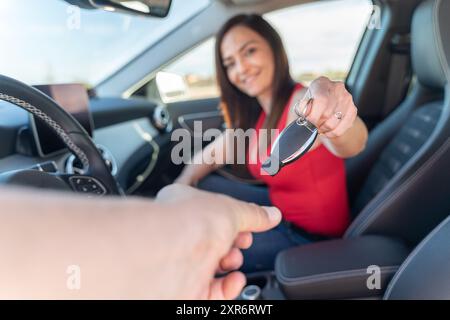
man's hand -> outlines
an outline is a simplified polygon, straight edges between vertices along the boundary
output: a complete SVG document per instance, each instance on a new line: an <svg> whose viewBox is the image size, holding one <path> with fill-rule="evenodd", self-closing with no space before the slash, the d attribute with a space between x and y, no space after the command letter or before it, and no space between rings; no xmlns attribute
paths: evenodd
<svg viewBox="0 0 450 320"><path fill-rule="evenodd" d="M65 193L52 193L26 189L0 188L0 201L2 205L0 212L0 298L5 299L214 299L235 298L245 284L245 277L240 273L233 272L222 278L214 278L217 270L234 270L242 264L240 249L251 245L251 232L264 231L277 225L281 218L277 209L265 209L224 196L199 191L187 186L173 185L162 189L156 201L130 197L126 199L109 197L90 199ZM79 266L79 287L73 290L67 285L73 275L67 274L68 266Z"/></svg>
<svg viewBox="0 0 450 320"><path fill-rule="evenodd" d="M176 293L181 297L207 299L231 299L238 296L245 284L245 277L242 273L234 271L222 277L215 277L216 270L229 271L238 269L243 264L243 257L240 249L250 248L252 241L251 232L263 232L276 226L281 220L281 215L278 209L271 207L262 207L233 199L227 196L205 192L189 187L175 184L162 189L158 195L156 201L178 210L182 210L186 213L184 217L194 228L190 229L188 225L184 226L185 231L190 230L195 234L183 234L186 243L198 239L205 242L204 251L189 252L185 254L192 254L198 257L198 265L192 265L189 274L190 279L183 279L186 286L179 289L187 291ZM180 219L173 224L180 223Z"/></svg>

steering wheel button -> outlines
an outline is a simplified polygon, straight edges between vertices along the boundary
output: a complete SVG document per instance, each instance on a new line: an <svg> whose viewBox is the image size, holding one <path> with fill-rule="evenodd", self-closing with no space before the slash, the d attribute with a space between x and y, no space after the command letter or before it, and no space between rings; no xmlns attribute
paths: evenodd
<svg viewBox="0 0 450 320"><path fill-rule="evenodd" d="M69 178L69 180L72 185L73 189L79 192L87 194L102 195L106 194L106 190L100 182L95 179L91 177L81 176L73 176Z"/></svg>

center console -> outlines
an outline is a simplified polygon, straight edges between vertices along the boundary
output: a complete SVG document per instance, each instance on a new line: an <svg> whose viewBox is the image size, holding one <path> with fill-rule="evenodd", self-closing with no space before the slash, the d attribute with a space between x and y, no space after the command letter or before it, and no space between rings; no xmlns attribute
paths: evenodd
<svg viewBox="0 0 450 320"><path fill-rule="evenodd" d="M249 300L258 299L365 299L381 298L391 278L409 254L410 250L401 240L383 236L367 235L359 237L322 241L296 247L283 251L277 256L274 272L247 275L247 286L243 291L240 298ZM261 289L259 294L257 288Z"/></svg>

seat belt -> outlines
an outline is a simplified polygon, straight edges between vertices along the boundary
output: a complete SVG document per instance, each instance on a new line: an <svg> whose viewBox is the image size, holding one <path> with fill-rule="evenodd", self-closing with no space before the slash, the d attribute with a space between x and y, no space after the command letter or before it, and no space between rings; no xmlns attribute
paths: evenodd
<svg viewBox="0 0 450 320"><path fill-rule="evenodd" d="M384 105L382 113L383 118L393 111L401 102L405 96L411 80L412 74L411 68L410 45L410 33L405 34L395 34L392 38L390 48L392 55L390 65L389 77L388 78Z"/></svg>

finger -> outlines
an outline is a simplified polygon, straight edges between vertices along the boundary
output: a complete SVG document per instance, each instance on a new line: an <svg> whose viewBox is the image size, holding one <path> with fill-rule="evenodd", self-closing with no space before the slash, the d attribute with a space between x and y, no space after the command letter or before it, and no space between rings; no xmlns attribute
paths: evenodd
<svg viewBox="0 0 450 320"><path fill-rule="evenodd" d="M346 111L347 107L346 100L337 96L333 96L331 101L336 101L332 107L327 108L324 114L325 121L320 125L319 130L322 134L324 134L334 130L342 121L342 119L339 119L336 114L339 111L345 116L347 112Z"/></svg>
<svg viewBox="0 0 450 320"><path fill-rule="evenodd" d="M319 128L325 125L327 121L331 120L333 118L334 114L335 113L333 113L336 108L336 105L335 107L331 107L328 102L327 109L326 107L324 111L323 112L317 124L318 129Z"/></svg>
<svg viewBox="0 0 450 320"><path fill-rule="evenodd" d="M243 255L241 251L237 248L232 248L224 258L222 258L219 264L220 266L220 270L225 272L238 269L242 266L243 262Z"/></svg>
<svg viewBox="0 0 450 320"><path fill-rule="evenodd" d="M156 197L156 201L168 203L181 201L187 199L191 198L193 191L194 193L196 189L192 187L186 185L180 184L172 184L163 188L157 193Z"/></svg>
<svg viewBox="0 0 450 320"><path fill-rule="evenodd" d="M333 138L341 136L352 126L355 120L356 116L356 109L350 109L339 122L339 123L334 129L324 134L328 137Z"/></svg>
<svg viewBox="0 0 450 320"><path fill-rule="evenodd" d="M338 126L342 120L343 119L339 120L335 115L333 115L325 121L319 128L319 132L323 134L324 134L333 130L338 127Z"/></svg>
<svg viewBox="0 0 450 320"><path fill-rule="evenodd" d="M253 239L253 237L251 233L249 232L242 232L244 233L240 233L235 240L234 245L236 247L240 249L247 249L251 246Z"/></svg>
<svg viewBox="0 0 450 320"><path fill-rule="evenodd" d="M224 277L214 279L211 284L210 289L210 293L208 298L211 300L228 300L237 298L246 284L246 279L243 273L239 272L234 272L229 274Z"/></svg>
<svg viewBox="0 0 450 320"><path fill-rule="evenodd" d="M323 118L326 118L324 122L320 125L319 130L320 133L324 134L334 130L341 124L343 119L339 119L336 114L337 112L341 112L343 116L348 115L349 105L348 95L337 94L332 97L332 101L336 101L333 107L328 108L324 113ZM343 86L337 85L339 89Z"/></svg>
<svg viewBox="0 0 450 320"><path fill-rule="evenodd" d="M238 202L234 202L238 205L234 207L234 212L237 225L237 232L261 232L266 231L278 225L281 220L281 212L275 207L262 207L255 204L240 201Z"/></svg>
<svg viewBox="0 0 450 320"><path fill-rule="evenodd" d="M328 106L328 100L324 98L319 97L313 99L307 115L306 117L308 121L312 123L317 126L319 123L320 125L320 120L323 116L324 112Z"/></svg>

